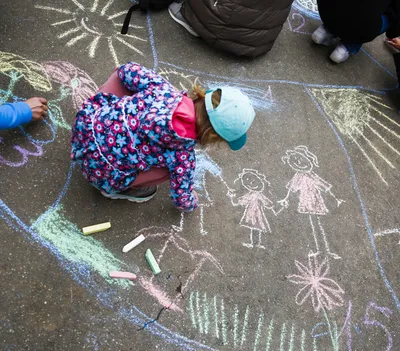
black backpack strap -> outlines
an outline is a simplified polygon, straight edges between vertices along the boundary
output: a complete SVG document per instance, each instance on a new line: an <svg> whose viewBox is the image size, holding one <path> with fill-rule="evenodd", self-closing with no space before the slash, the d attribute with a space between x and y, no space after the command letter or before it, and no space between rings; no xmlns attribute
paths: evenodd
<svg viewBox="0 0 400 351"><path fill-rule="evenodd" d="M150 9L151 5L151 1L149 0L140 0L139 2L139 6L142 11L146 11Z"/></svg>
<svg viewBox="0 0 400 351"><path fill-rule="evenodd" d="M131 18L132 13L135 9L139 7L139 4L134 4L136 5L131 6L127 13L121 30L121 34L125 35L126 34L127 34Z"/></svg>

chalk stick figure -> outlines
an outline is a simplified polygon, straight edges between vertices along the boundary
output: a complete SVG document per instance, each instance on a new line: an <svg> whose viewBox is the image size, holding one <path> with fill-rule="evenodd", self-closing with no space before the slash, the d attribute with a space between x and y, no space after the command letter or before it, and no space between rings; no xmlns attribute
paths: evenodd
<svg viewBox="0 0 400 351"><path fill-rule="evenodd" d="M220 167L212 160L205 150L196 149L196 167L194 181L194 187L199 197L199 202L198 206L200 217L200 233L203 235L207 235L208 233L204 228L204 207L209 207L213 205L213 200L210 195L207 189L206 182L206 177L207 173L211 174L215 177L217 177L224 183L222 176L222 171Z"/></svg>
<svg viewBox="0 0 400 351"><path fill-rule="evenodd" d="M326 215L329 211L325 204L321 192L329 193L337 202L337 207L344 201L337 198L331 190L332 185L327 182L317 175L313 170L314 167L319 167L317 157L308 150L307 146L298 146L291 150L286 151L286 155L282 159L283 163L288 164L296 173L289 183L285 186L288 190L286 197L282 200L278 201L283 207L288 207L289 203L288 199L291 193L299 193L298 213L308 214L316 247L316 252L312 255L316 255L320 253L320 248L314 224L316 219L324 243L327 254L336 259L342 258L330 251L328 241L320 220L320 216Z"/></svg>
<svg viewBox="0 0 400 351"><path fill-rule="evenodd" d="M231 189L228 194L234 206L242 206L246 208L240 221L240 226L250 229L250 243L243 243L243 246L250 248L254 248L254 239L253 241L254 232L258 232L258 243L255 247L266 249L261 243L262 241L262 234L271 232L270 226L265 214L265 210L271 210L275 216L284 208L282 207L279 211L275 211L273 202L266 196L263 193L265 186L269 187L270 185L265 176L256 170L248 169L244 169L239 175L235 182L240 179L243 186L248 192L237 200L237 203L234 199L236 195Z"/></svg>

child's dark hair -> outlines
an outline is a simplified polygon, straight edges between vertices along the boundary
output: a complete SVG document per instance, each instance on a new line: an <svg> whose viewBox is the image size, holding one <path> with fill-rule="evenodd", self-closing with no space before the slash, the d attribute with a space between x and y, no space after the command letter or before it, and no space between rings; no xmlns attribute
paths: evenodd
<svg viewBox="0 0 400 351"><path fill-rule="evenodd" d="M205 89L200 86L196 78L193 88L193 94L192 98L194 102L196 118L196 127L197 139L200 145L204 145L216 143L225 141L224 139L217 134L212 126L207 113L205 103L205 97L206 93ZM215 108L219 105L221 98L221 90L215 90L212 95L212 100L213 108Z"/></svg>

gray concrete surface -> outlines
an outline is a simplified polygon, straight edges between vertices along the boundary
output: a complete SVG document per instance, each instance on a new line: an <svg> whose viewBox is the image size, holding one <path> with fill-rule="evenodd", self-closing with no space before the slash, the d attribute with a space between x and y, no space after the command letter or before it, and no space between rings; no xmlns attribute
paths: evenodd
<svg viewBox="0 0 400 351"><path fill-rule="evenodd" d="M41 94L53 102L48 123L0 133L1 200L0 289L0 350L271 350L399 350L400 278L397 265L400 260L398 198L400 158L400 119L384 90L396 86L394 64L380 37L365 46L365 50L342 65L333 65L328 59L329 49L312 45L309 34L320 22L295 8L271 52L254 60L240 59L212 50L171 20L166 11L149 15L134 13L129 37L117 36L123 16L111 16L129 8L129 1L81 0L16 2L1 3L0 22L0 91L2 102ZM200 181L196 184L202 197L202 209L183 218L171 207L166 184L151 203L140 205L107 199L90 187L69 160L69 126L74 118L74 105L107 79L116 64L132 60L155 68L177 86L188 87L196 76L206 85L227 84L240 87L251 96L258 112L246 149L235 154L224 147L211 148L199 156ZM298 191L290 194L288 206L276 215L258 199L267 197L278 211L296 171L281 159L289 151L303 144L315 157L312 173L297 172ZM245 247L250 231L242 217L259 209L272 230L261 230L262 247ZM264 181L263 192L250 191L249 176L237 179L244 169L257 170ZM159 256L162 273L153 279L143 254L148 247ZM135 272L139 279L133 284L107 279L108 271L117 269ZM86 238L80 233L81 227L110 220L113 228ZM125 255L121 248L141 232L147 237L144 243ZM237 204L237 200L247 194L253 195L256 210ZM177 308L163 311L157 322L153 322L163 306L171 306ZM318 241L320 255L309 256L317 251L313 230ZM337 260L327 252L324 234L331 253L337 253ZM329 212L317 214L324 205ZM227 190L236 194L232 202ZM311 204L304 210L299 202Z"/></svg>

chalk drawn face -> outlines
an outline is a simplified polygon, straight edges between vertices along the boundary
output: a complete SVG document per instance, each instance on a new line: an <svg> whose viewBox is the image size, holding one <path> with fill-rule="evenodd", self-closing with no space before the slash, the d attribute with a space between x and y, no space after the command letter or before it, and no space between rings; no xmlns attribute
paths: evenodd
<svg viewBox="0 0 400 351"><path fill-rule="evenodd" d="M242 176L241 180L242 184L247 190L260 192L264 190L264 183L256 174L252 173L247 173Z"/></svg>
<svg viewBox="0 0 400 351"><path fill-rule="evenodd" d="M312 163L308 158L301 154L297 152L295 152L290 155L288 159L288 163L290 167L297 171L311 171L313 167Z"/></svg>

